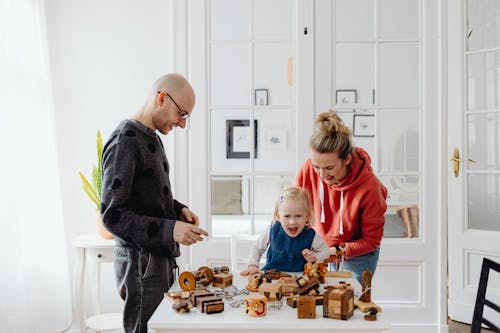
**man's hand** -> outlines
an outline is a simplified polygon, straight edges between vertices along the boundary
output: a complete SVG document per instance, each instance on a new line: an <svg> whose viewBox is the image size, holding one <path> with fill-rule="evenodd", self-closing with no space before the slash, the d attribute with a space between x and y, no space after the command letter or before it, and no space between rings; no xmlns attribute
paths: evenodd
<svg viewBox="0 0 500 333"><path fill-rule="evenodd" d="M184 245L189 246L203 240L203 236L208 236L208 233L204 230L193 224L180 221L176 221L173 231L173 237L175 241L179 243Z"/></svg>
<svg viewBox="0 0 500 333"><path fill-rule="evenodd" d="M193 224L197 226L199 225L199 219L197 215L188 208L187 207L183 207L181 211L179 217L180 221L187 222Z"/></svg>
<svg viewBox="0 0 500 333"><path fill-rule="evenodd" d="M301 253L306 261L312 263L316 262L317 261L313 251L309 249L305 248L306 249L303 249Z"/></svg>

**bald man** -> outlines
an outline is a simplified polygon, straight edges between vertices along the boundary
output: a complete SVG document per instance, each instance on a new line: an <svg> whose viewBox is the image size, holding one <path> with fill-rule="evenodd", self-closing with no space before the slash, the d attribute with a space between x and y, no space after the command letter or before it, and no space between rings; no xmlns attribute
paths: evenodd
<svg viewBox="0 0 500 333"><path fill-rule="evenodd" d="M169 289L174 280L175 257L180 255L179 244L190 246L203 239L208 233L198 226L199 222L198 217L187 207L173 198L169 177L169 166L162 142L156 131L166 135L176 127L184 128L195 104L195 94L189 82L180 74L168 74L159 78L154 84L144 104L134 116L121 122L111 135L104 147L102 161L103 173L101 213L104 226L115 236L116 244L114 254L116 279L120 295L125 302L124 311L124 328L127 333L146 333L148 321L163 298L163 293Z"/></svg>

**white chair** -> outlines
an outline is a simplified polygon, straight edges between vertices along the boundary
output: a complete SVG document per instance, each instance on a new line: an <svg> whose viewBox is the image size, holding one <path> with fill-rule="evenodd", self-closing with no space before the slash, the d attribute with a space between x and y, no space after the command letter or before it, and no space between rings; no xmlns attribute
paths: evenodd
<svg viewBox="0 0 500 333"><path fill-rule="evenodd" d="M258 240L258 235L231 235L230 240L230 254L231 270L233 275L238 274L239 270L238 267L238 263L245 264L244 269L248 263L248 258L252 245ZM265 252L258 264L262 267L265 263L265 258L266 253Z"/></svg>

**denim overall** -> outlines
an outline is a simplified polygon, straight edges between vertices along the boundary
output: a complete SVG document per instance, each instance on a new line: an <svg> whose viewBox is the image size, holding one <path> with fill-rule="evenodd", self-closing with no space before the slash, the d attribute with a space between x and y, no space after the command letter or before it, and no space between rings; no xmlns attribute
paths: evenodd
<svg viewBox="0 0 500 333"><path fill-rule="evenodd" d="M297 237L291 237L286 234L282 227L280 222L277 220L270 230L270 244L267 255L267 260L266 265L261 269L264 270L275 269L286 272L299 272L303 271L306 261L301 253L303 249L310 249L316 232L311 228L306 227Z"/></svg>

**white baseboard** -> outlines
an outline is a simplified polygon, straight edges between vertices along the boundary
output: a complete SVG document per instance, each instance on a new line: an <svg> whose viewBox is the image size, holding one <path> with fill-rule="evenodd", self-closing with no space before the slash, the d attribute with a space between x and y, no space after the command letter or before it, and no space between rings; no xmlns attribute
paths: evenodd
<svg viewBox="0 0 500 333"><path fill-rule="evenodd" d="M412 323L410 324L391 324L390 332L393 333L448 333L449 329L448 325L421 325Z"/></svg>

